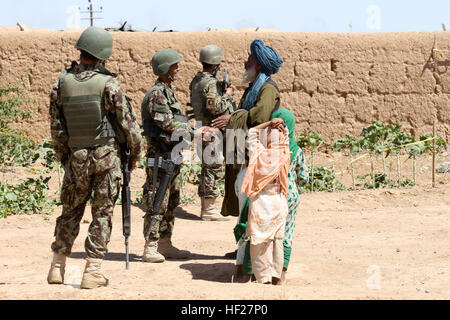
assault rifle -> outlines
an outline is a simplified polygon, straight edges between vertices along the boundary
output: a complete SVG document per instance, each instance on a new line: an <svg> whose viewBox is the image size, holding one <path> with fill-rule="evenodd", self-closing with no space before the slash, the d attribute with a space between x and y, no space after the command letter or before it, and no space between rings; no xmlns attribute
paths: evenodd
<svg viewBox="0 0 450 320"><path fill-rule="evenodd" d="M173 178L177 168L177 166L171 158L171 151L166 147L162 148L163 144L159 142L160 147L153 158L149 158L147 162L147 166L153 168L152 197L152 210L145 215L147 216L151 215L151 222L145 236L146 241L148 241L154 224L158 221L162 221L164 212L161 211L162 204L169 187L169 185ZM164 173L162 176L158 188L157 185L158 173L161 169ZM167 159L165 160L162 155L166 154Z"/></svg>
<svg viewBox="0 0 450 320"><path fill-rule="evenodd" d="M224 86L224 91L228 88L232 87L232 84L226 69L224 67L222 70L222 74Z"/></svg>
<svg viewBox="0 0 450 320"><path fill-rule="evenodd" d="M231 79L230 79L226 69L224 68L222 69L223 85L223 92L225 93L227 89L232 87ZM234 102L234 100L232 104L233 106L233 113L236 109L236 106Z"/></svg>
<svg viewBox="0 0 450 320"><path fill-rule="evenodd" d="M125 238L126 256L126 269L129 270L129 246L128 239L130 235L131 231L131 200L130 189L129 185L131 177L130 170L130 150L125 142L125 144L121 146L121 159L122 165L123 181L121 194L122 200L122 216L123 230L123 234Z"/></svg>

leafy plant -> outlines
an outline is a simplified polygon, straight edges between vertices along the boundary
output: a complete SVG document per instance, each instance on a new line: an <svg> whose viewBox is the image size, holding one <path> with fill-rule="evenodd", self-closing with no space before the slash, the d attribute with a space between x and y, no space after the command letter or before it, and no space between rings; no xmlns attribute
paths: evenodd
<svg viewBox="0 0 450 320"><path fill-rule="evenodd" d="M34 150L36 145L32 140L25 137L23 131L12 129L11 124L20 121L31 118L33 111L29 110L25 110L21 107L33 100L24 98L22 87L24 88L26 77L17 83L10 83L0 88L0 143L2 147L0 151L0 163L4 166L25 166L30 164L37 160Z"/></svg>
<svg viewBox="0 0 450 320"><path fill-rule="evenodd" d="M422 143L424 143L424 152L427 152L432 153L433 151L433 140L427 141L424 140L427 140L433 137L433 134L429 133L431 134L422 135L420 138L420 141L425 141ZM436 152L438 153L442 151L445 148L446 144L445 140L441 137L440 136L436 136Z"/></svg>
<svg viewBox="0 0 450 320"><path fill-rule="evenodd" d="M352 179L353 190L356 190L356 186L354 170L353 159L355 155L363 150L364 140L362 139L358 140L355 138L348 135L346 135L346 137L342 139L338 139L334 141L333 147L334 151L338 152L344 150L348 150L350 158L350 162Z"/></svg>
<svg viewBox="0 0 450 320"><path fill-rule="evenodd" d="M414 138L407 135L400 124L391 125L387 125L380 121L375 121L368 127L363 129L361 135L364 142L364 148L370 152L371 169L372 177L372 184L377 186L374 168L374 154L381 154L383 163L383 175L386 176L386 158L393 154L397 155L397 180L400 185L401 179L401 169L400 156L402 148L404 145L412 142Z"/></svg>
<svg viewBox="0 0 450 320"><path fill-rule="evenodd" d="M372 183L367 181L367 177L371 179L371 174L362 175L358 176L358 178L363 184L364 182L364 188L367 189L372 189L389 187L391 188L396 187L396 184L398 183L398 186L404 187L409 186L415 186L414 182L411 181L407 179L407 180L400 181L399 183L394 180L388 179L386 175L382 173L378 173L376 174L375 175L375 184Z"/></svg>
<svg viewBox="0 0 450 320"><path fill-rule="evenodd" d="M186 182L196 185L198 185L200 180L201 171L202 167L201 168L201 163L189 164L184 163L182 167L180 172L181 176L182 186L184 186Z"/></svg>
<svg viewBox="0 0 450 320"><path fill-rule="evenodd" d="M5 130L10 129L9 123L16 121L31 118L33 111L29 110L23 110L19 107L27 103L32 102L32 100L24 98L24 94L21 88L25 86L26 77L22 79L22 80L16 83L10 83L1 87L0 88L0 130L4 131Z"/></svg>
<svg viewBox="0 0 450 320"><path fill-rule="evenodd" d="M404 145L412 143L415 139L412 137L408 136L404 130L403 130L401 125L397 124L395 128L394 134L394 138L392 142L393 146L389 151L388 149L388 155L392 152L396 155L397 159L397 180L399 187L401 183L401 166L400 155Z"/></svg>
<svg viewBox="0 0 450 320"><path fill-rule="evenodd" d="M331 167L314 167L314 174L311 170L310 175L310 183L302 187L299 186L299 192L301 193L316 191L323 191L332 192L340 190L346 190L345 186L337 179L334 172Z"/></svg>
<svg viewBox="0 0 450 320"><path fill-rule="evenodd" d="M374 160L374 154L381 154L383 163L383 173L386 174L386 170L385 153L386 148L391 146L393 141L395 137L395 129L392 125L387 125L380 121L373 121L370 126L363 129L361 135L363 142L363 147L370 152L371 169L372 177L372 181L375 185Z"/></svg>
<svg viewBox="0 0 450 320"><path fill-rule="evenodd" d="M21 179L19 185L13 185L0 182L0 216L5 218L9 215L16 214L38 214L47 213L51 211L53 204L47 200L48 192L49 188L48 183L51 177L46 177L40 176L39 178L35 179L30 178L25 181Z"/></svg>
<svg viewBox="0 0 450 320"><path fill-rule="evenodd" d="M419 142L414 137L410 137L410 143L414 143L416 144L406 146L405 149L408 154L410 159L413 158L413 183L416 184L416 171L417 173L416 164L416 158L421 155L428 152L431 153L433 152L433 141L428 139L433 138L433 134L421 135ZM444 149L446 144L444 139L438 135L436 138L436 152L439 153Z"/></svg>
<svg viewBox="0 0 450 320"><path fill-rule="evenodd" d="M48 169L53 170L58 162L53 146L53 141L51 140L47 140L38 145L36 153L38 157L39 158L45 161L45 165Z"/></svg>
<svg viewBox="0 0 450 320"><path fill-rule="evenodd" d="M314 171L314 159L315 153L319 148L325 144L325 143L320 134L310 131L307 133L301 134L297 134L295 138L297 143L300 148L305 149L305 148L310 150L311 152L311 175L312 179L310 184L311 186L311 190L313 193L314 189L314 176L315 178Z"/></svg>
<svg viewBox="0 0 450 320"><path fill-rule="evenodd" d="M10 135L5 135L1 134L0 137L0 144L3 146L0 150L0 164L4 166L28 166L35 162L39 158L39 154L36 154L36 147L35 143L31 140L24 138L14 136Z"/></svg>

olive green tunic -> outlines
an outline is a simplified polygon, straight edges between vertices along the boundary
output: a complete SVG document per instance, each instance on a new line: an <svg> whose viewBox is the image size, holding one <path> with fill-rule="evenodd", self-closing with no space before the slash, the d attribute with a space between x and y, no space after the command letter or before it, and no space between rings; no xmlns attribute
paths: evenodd
<svg viewBox="0 0 450 320"><path fill-rule="evenodd" d="M280 97L279 90L275 83L271 79L261 88L254 107L248 111L242 109L242 105L251 87L251 85L246 90L239 104L238 112L233 113L229 123L226 129L241 129L246 131L263 123L270 121L271 116L274 111L279 108L280 102ZM241 165L237 164L236 153L234 164L227 164L225 170L225 194L222 206L221 213L224 216L239 216L239 208L238 199L235 193L234 184L238 174L241 169Z"/></svg>

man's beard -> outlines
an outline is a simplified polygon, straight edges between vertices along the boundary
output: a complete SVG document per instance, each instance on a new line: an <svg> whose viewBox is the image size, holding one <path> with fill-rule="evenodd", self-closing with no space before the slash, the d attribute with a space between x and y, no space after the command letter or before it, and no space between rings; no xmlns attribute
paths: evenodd
<svg viewBox="0 0 450 320"><path fill-rule="evenodd" d="M246 84L247 83L253 83L256 79L258 74L256 69L255 66L250 67L252 68L246 69L245 68L242 79L242 83Z"/></svg>

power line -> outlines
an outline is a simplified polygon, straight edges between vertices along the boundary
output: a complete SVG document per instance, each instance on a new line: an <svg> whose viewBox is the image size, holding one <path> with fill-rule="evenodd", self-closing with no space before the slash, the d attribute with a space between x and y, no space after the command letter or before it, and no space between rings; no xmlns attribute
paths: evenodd
<svg viewBox="0 0 450 320"><path fill-rule="evenodd" d="M80 11L81 14L85 14L87 13L91 16L88 18L81 18L81 20L90 20L90 26L93 26L94 24L94 20L104 19L101 17L94 17L94 14L97 13L103 13L103 8L104 7L100 6L100 11L94 11L93 8L92 0L88 0L89 2L89 7L86 9L90 11Z"/></svg>

